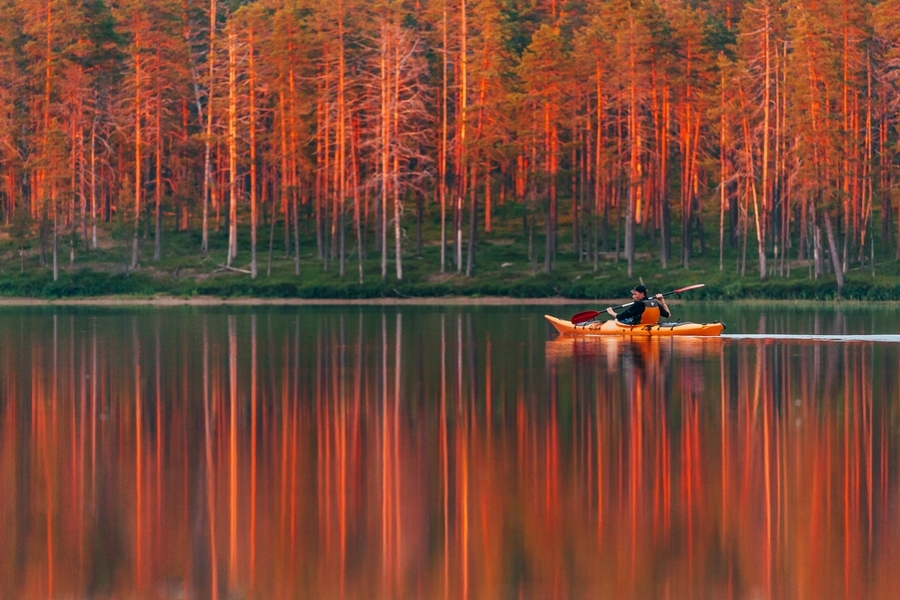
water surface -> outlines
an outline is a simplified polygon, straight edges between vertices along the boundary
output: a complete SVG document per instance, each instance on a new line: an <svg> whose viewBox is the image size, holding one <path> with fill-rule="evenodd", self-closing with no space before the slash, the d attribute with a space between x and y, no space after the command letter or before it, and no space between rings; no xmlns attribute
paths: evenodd
<svg viewBox="0 0 900 600"><path fill-rule="evenodd" d="M898 384L900 312L886 307L777 308L716 305L677 305L677 318L726 321L723 339L627 340L559 337L541 317L545 313L569 316L587 306L553 307L30 308L0 309L0 518L5 534L0 550L0 598L893 598L900 581L893 559L900 549Z"/></svg>

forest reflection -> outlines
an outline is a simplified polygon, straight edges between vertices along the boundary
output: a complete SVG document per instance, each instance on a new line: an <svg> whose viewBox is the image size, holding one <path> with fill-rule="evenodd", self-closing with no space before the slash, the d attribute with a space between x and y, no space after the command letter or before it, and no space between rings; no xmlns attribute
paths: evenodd
<svg viewBox="0 0 900 600"><path fill-rule="evenodd" d="M900 581L892 559L899 547L898 495L897 346L889 344L701 340L631 341L555 337L536 324L463 312L425 314L371 310L304 317L286 312L89 314L25 314L0 318L0 517L6 536L0 550L0 598L109 597L166 598L501 598L892 597Z"/></svg>

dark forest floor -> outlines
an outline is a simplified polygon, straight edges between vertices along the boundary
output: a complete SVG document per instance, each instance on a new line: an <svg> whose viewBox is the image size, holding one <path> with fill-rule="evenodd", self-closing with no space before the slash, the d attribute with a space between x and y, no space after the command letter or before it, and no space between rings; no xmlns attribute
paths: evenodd
<svg viewBox="0 0 900 600"><path fill-rule="evenodd" d="M631 276L623 252L615 253L615 239L610 239L605 252L599 252L596 270L591 252L576 256L570 230L562 226L555 261L549 273L545 272L544 238L536 234L530 239L517 220L518 230L499 227L489 234L480 233L471 276L466 276L467 244L463 243L462 269L455 268L452 244L448 248L443 273L440 266L439 229L428 222L420 252L415 227L407 228L403 240L402 279L397 278L392 236L388 239L387 275L381 280L381 258L370 235L361 284L355 238L348 237L343 276L338 257L325 261L317 257L316 242L310 222L301 226L300 276L295 275L295 260L285 253L284 233L280 223L272 242L271 267L269 263L269 226L259 226L258 277L251 279L249 231L241 230L237 256L226 269L227 234L224 228L210 234L210 253L201 256L199 232L165 232L161 260L154 261L152 231L139 239L139 266L129 269L132 239L114 225L99 227L98 249L89 249L79 237L70 235L59 239L59 278L53 279L51 240L45 241L44 264L40 260L40 238L28 238L23 260L9 231L0 231L0 297L49 298L112 296L146 297L160 295L177 297L366 299L383 298L490 297L596 299L623 298L637 282L643 282L655 293L698 283L707 285L691 293L692 299L728 300L747 299L890 301L900 299L900 263L876 253L874 271L871 264L850 263L840 295L833 272L815 279L809 261L793 256L789 263L779 258L768 277L760 278L754 244L750 241L742 277L739 249L726 247L721 268L716 234L714 247L695 244L688 268L681 263L677 239L666 268L662 267L658 243L649 238L638 244Z"/></svg>

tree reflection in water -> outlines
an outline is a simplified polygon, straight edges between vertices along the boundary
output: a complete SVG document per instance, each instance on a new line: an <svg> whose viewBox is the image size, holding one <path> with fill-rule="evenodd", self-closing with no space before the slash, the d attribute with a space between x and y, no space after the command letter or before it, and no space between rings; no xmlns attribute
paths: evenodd
<svg viewBox="0 0 900 600"><path fill-rule="evenodd" d="M94 597L417 598L890 597L898 583L892 559L900 538L896 513L898 472L897 345L786 340L551 338L532 322L462 311L308 310L301 314L289 311L180 311L4 314L0 320L0 518L7 534L0 550L0 598Z"/></svg>

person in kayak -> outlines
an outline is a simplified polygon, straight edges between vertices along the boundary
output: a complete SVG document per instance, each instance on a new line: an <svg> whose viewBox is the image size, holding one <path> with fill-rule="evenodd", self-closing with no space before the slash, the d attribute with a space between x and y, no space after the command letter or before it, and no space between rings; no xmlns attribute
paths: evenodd
<svg viewBox="0 0 900 600"><path fill-rule="evenodd" d="M616 318L618 322L626 325L655 324L661 316L668 319L671 315L663 295L658 293L655 297L648 297L647 289L643 284L639 284L631 291L634 302L622 313L617 314L612 307L607 309L607 313Z"/></svg>

